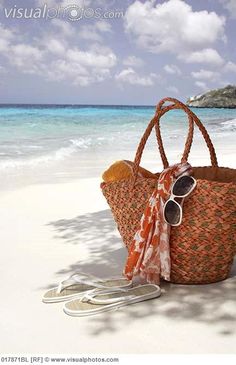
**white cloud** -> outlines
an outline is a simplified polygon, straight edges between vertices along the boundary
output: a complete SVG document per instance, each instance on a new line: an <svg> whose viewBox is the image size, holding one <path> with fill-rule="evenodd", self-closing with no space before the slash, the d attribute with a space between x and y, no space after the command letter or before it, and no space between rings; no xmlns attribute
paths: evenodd
<svg viewBox="0 0 236 365"><path fill-rule="evenodd" d="M79 36L79 38L90 41L102 42L103 40L103 39L97 30L94 26L95 25L82 25L80 28L78 36Z"/></svg>
<svg viewBox="0 0 236 365"><path fill-rule="evenodd" d="M170 92L175 94L179 94L179 91L177 87L173 86L170 86L165 89Z"/></svg>
<svg viewBox="0 0 236 365"><path fill-rule="evenodd" d="M0 27L3 37L0 42L0 49L11 65L16 69L23 73L32 74L36 74L48 80L55 81L61 81L65 80L70 83L76 85L85 86L102 81L112 76L110 70L117 64L117 58L113 51L109 48L100 43L93 44L85 50L68 44L68 28L64 27L64 23L56 22L56 26L59 28L59 32L52 33L34 39L34 45L22 42L17 44L18 39L13 32L2 26ZM70 44L74 41L70 39Z"/></svg>
<svg viewBox="0 0 236 365"><path fill-rule="evenodd" d="M208 70L201 69L200 71L192 72L191 73L191 74L195 79L206 80L214 81L218 79L219 79L220 75L218 72L216 72Z"/></svg>
<svg viewBox="0 0 236 365"><path fill-rule="evenodd" d="M0 37L0 52L2 52L2 53L7 50L9 45L9 41L5 39L1 39Z"/></svg>
<svg viewBox="0 0 236 365"><path fill-rule="evenodd" d="M60 59L58 60L56 60L52 65L51 69L57 71L62 72L62 75L61 76L63 80L65 77L63 74L70 75L74 76L75 74L85 76L89 74L88 70L82 65L78 62L74 62L70 60L66 59L67 60Z"/></svg>
<svg viewBox="0 0 236 365"><path fill-rule="evenodd" d="M194 63L211 64L215 66L221 66L224 62L223 58L222 58L216 50L211 48L207 48L200 51L196 51L188 54L183 54L179 56L179 58L187 63Z"/></svg>
<svg viewBox="0 0 236 365"><path fill-rule="evenodd" d="M74 62L78 63L83 66L87 66L97 68L111 68L116 65L117 60L115 55L110 49L107 54L103 54L98 52L97 51L92 49L88 51L81 51L81 50L77 48L72 48L74 49L69 49L67 52L67 59L73 62Z"/></svg>
<svg viewBox="0 0 236 365"><path fill-rule="evenodd" d="M141 47L153 53L168 52L175 53L182 59L181 55L187 55L192 52L196 52L209 47L218 40L225 40L224 32L225 18L218 15L214 12L202 11L193 11L191 6L181 0L170 0L163 3L155 5L157 1L149 0L143 3L137 0L129 6L125 14L125 29L137 43Z"/></svg>
<svg viewBox="0 0 236 365"><path fill-rule="evenodd" d="M112 29L110 24L108 22L101 20L102 21L98 21L94 24L85 24L80 26L78 36L79 38L91 41L101 42L104 40L103 39L102 35L105 33L112 33Z"/></svg>
<svg viewBox="0 0 236 365"><path fill-rule="evenodd" d="M18 44L16 45L11 45L9 49L9 54L8 52L7 56L11 64L15 66L20 70L25 73L35 73L39 70L39 66L41 61L43 57L43 51L39 49L36 47L26 44Z"/></svg>
<svg viewBox="0 0 236 365"><path fill-rule="evenodd" d="M48 38L44 44L46 49L49 50L47 51L56 55L63 55L65 52L66 47L65 46L60 40L53 38Z"/></svg>
<svg viewBox="0 0 236 365"><path fill-rule="evenodd" d="M116 65L117 59L115 55L109 48L105 47L101 47L95 44L89 50L85 51L81 50L77 48L68 49L65 55L64 59L54 60L45 71L46 74L49 80L58 81L66 80L71 82L72 84L82 86L87 86L93 83L101 82L111 77L110 70ZM100 49L100 52L97 51Z"/></svg>
<svg viewBox="0 0 236 365"><path fill-rule="evenodd" d="M120 82L123 83L127 83L132 85L151 86L154 84L154 80L159 76L151 72L149 75L143 76L138 75L136 71L134 71L130 66L129 68L122 70L120 73L116 74L115 79Z"/></svg>
<svg viewBox="0 0 236 365"><path fill-rule="evenodd" d="M225 8L226 9L228 10L230 15L232 18L236 18L236 1L234 0L221 0L220 2L222 3Z"/></svg>
<svg viewBox="0 0 236 365"><path fill-rule="evenodd" d="M123 63L125 66L129 66L138 67L142 66L144 63L142 59L138 57L131 55L129 56L125 59L124 59Z"/></svg>
<svg viewBox="0 0 236 365"><path fill-rule="evenodd" d="M74 80L76 76L77 75L82 76L86 76L88 75L88 71L78 63L72 63L67 61L67 60L60 59L58 60L53 61L47 69L45 67L45 72L47 75L48 79L55 81L60 81L65 80L65 78Z"/></svg>
<svg viewBox="0 0 236 365"><path fill-rule="evenodd" d="M168 64L164 66L164 69L166 73L170 74L174 74L181 75L181 70L175 65L172 64L168 65Z"/></svg>
<svg viewBox="0 0 236 365"><path fill-rule="evenodd" d="M8 29L5 27L0 23L0 32L1 36L0 41L0 52L4 52L3 53L8 50L10 44L14 38L15 36L15 32L12 30Z"/></svg>
<svg viewBox="0 0 236 365"><path fill-rule="evenodd" d="M15 44L17 40L16 33L13 29L9 29L0 24L0 31L1 35L0 44L1 56L5 56L8 60L11 65L13 65L22 71L26 73L31 73L37 71L37 62L42 59L43 52L36 47L23 43Z"/></svg>
<svg viewBox="0 0 236 365"><path fill-rule="evenodd" d="M227 72L231 72L236 73L236 63L234 63L230 61L229 62L228 61L224 67L224 70L222 71Z"/></svg>
<svg viewBox="0 0 236 365"><path fill-rule="evenodd" d="M205 82L200 81L196 81L195 84L196 86L200 88L200 89L204 91L208 90L208 88Z"/></svg>
<svg viewBox="0 0 236 365"><path fill-rule="evenodd" d="M8 29L5 27L0 22L0 26L1 38L8 40L10 40L14 38L14 32L12 30Z"/></svg>
<svg viewBox="0 0 236 365"><path fill-rule="evenodd" d="M6 71L5 67L4 67L0 65L0 72L1 74L6 72Z"/></svg>
<svg viewBox="0 0 236 365"><path fill-rule="evenodd" d="M104 33L111 32L112 32L112 28L110 23L109 22L104 20L100 20L95 23L95 28L99 31Z"/></svg>
<svg viewBox="0 0 236 365"><path fill-rule="evenodd" d="M60 19L54 18L56 19L52 19L50 23L51 24L55 27L57 32L61 33L62 36L69 37L73 37L75 34L75 30L71 24L67 21L65 21Z"/></svg>

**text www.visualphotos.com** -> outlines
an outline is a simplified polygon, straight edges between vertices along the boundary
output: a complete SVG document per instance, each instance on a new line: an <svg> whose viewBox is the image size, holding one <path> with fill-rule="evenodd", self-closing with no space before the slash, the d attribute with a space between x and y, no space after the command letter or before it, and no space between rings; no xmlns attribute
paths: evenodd
<svg viewBox="0 0 236 365"><path fill-rule="evenodd" d="M4 8L4 14L7 19L11 18L14 19L43 19L48 20L58 18L63 18L68 20L75 21L82 19L92 19L90 18L99 19L109 19L122 18L124 15L124 11L117 9L112 9L105 11L101 8L96 8L94 9L90 7L87 8L76 5L71 5L64 7L48 7L46 3L44 6L35 8L26 8L14 6L10 8Z"/></svg>

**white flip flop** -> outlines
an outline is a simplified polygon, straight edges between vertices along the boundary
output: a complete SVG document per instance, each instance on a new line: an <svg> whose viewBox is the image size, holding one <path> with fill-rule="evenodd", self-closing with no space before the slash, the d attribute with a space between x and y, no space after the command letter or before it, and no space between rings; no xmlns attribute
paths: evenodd
<svg viewBox="0 0 236 365"><path fill-rule="evenodd" d="M65 303L63 309L65 313L71 316L88 316L97 314L124 306L155 298L159 297L161 294L161 290L159 286L152 284L147 284L127 289L108 289L104 290L96 289L89 291L82 296L81 298L72 300Z"/></svg>
<svg viewBox="0 0 236 365"><path fill-rule="evenodd" d="M128 288L132 286L132 282L124 278L110 278L100 279L94 276L84 273L80 272L76 272L67 279L62 281L58 286L51 289L46 292L43 296L42 301L45 303L56 303L71 300L71 299L83 296L86 292L95 289L107 289L111 288L115 289L124 288Z"/></svg>

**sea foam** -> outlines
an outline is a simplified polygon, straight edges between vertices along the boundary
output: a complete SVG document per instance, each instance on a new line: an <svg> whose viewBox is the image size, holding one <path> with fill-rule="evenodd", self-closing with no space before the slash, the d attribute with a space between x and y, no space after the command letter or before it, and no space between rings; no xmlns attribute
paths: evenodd
<svg viewBox="0 0 236 365"><path fill-rule="evenodd" d="M225 130L236 131L236 119L231 119L226 121L225 121L221 123L222 129Z"/></svg>
<svg viewBox="0 0 236 365"><path fill-rule="evenodd" d="M91 139L89 138L85 139L82 138L78 139L71 139L69 145L65 147L61 147L58 149L47 154L40 156L22 159L18 158L14 159L7 159L0 162L0 170L11 169L18 169L24 167L34 167L38 166L42 164L49 163L56 161L60 161L64 160L69 157L73 154L80 150L88 149L91 144Z"/></svg>

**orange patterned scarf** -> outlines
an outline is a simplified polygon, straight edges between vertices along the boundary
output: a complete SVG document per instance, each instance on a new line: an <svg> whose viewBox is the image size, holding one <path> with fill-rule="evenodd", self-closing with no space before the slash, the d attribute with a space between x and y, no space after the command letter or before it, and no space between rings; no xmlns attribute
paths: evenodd
<svg viewBox="0 0 236 365"><path fill-rule="evenodd" d="M163 212L164 203L169 198L171 187L176 178L182 175L190 175L191 171L191 166L187 163L180 163L166 168L160 175L158 182L157 187L153 192L149 200L141 219L139 228L136 233L130 248L124 271L124 274L130 281L133 277L138 275L150 283L159 284L161 277L168 281L170 280L170 252L169 247L170 225L165 222Z"/></svg>

